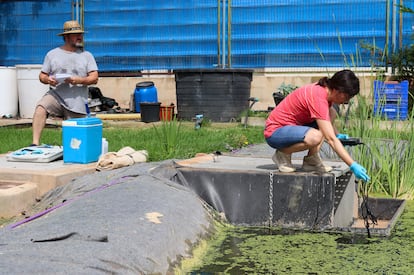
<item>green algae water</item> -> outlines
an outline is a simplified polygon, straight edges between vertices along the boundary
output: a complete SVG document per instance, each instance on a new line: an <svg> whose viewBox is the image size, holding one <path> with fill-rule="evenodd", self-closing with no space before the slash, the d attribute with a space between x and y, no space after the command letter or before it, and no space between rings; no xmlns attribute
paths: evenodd
<svg viewBox="0 0 414 275"><path fill-rule="evenodd" d="M304 232L259 228L224 226L220 226L218 231L201 252L195 252L195 258L191 267L184 268L183 272L194 274L326 274L413 274L414 266L414 201L407 201L405 210L398 220L391 235L387 237L381 237L373 236L369 238L365 235L353 235L349 233L320 233Z"/></svg>

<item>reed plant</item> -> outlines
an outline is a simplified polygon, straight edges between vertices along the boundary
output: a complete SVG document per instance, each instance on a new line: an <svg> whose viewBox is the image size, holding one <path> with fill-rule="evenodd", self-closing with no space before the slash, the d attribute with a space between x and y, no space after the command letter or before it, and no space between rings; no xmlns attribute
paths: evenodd
<svg viewBox="0 0 414 275"><path fill-rule="evenodd" d="M407 198L412 199L414 195L414 183L412 179L414 178L414 138L412 134L414 125L412 117L406 120L402 121L397 118L393 120L389 120L378 112L374 113L371 106L366 98L358 96L358 104L356 105L355 112L350 113L349 122L346 126L346 131L352 136L360 137L364 141L364 146L358 146L352 150L353 157L361 163L367 169L371 179L364 187L366 191L373 193L385 194L387 196L395 198ZM382 107L380 102L379 109L383 108Z"/></svg>
<svg viewBox="0 0 414 275"><path fill-rule="evenodd" d="M351 150L353 157L365 167L366 167L371 178L370 181L362 186L362 191L379 194L395 198L407 198L412 199L414 195L414 146L414 136L411 134L414 127L414 121L412 115L406 121L400 121L398 116L395 120L388 120L382 116L379 111L374 113L372 105L372 100L374 96L373 88L371 88L369 96L358 95L348 106L352 111L341 117L339 122L341 130L347 133L351 136L363 138L364 146L358 146ZM387 50L381 50L373 39L372 44L361 40L355 52L347 55L343 50L341 37L338 31L337 37L339 46L343 54L344 67L349 69L358 68L362 63L362 51L367 51L371 54L369 60L372 79L384 81L385 77L385 69L378 64L385 64L387 59ZM386 100L380 100L378 110L381 110L384 106ZM319 52L323 59L323 52ZM373 87L371 82L368 86ZM362 83L367 88L366 83Z"/></svg>

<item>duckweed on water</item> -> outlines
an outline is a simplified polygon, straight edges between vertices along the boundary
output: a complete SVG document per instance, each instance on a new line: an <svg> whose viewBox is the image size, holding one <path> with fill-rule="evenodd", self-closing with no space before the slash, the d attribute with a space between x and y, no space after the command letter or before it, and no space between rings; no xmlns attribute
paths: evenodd
<svg viewBox="0 0 414 275"><path fill-rule="evenodd" d="M231 274L363 274L411 274L414 269L414 212L414 201L408 201L404 212L394 227L394 231L390 237L376 237L368 238L364 235L353 236L348 233L322 233L302 232L226 226L220 226L214 238L208 242L207 248L203 249L202 253L194 256L200 258L202 262L185 271L194 274L218 273Z"/></svg>

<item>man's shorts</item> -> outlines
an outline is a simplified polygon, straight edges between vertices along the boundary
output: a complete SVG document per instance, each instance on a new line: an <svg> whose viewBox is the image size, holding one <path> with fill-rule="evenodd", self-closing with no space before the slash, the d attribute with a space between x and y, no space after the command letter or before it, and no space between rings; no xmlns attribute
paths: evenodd
<svg viewBox="0 0 414 275"><path fill-rule="evenodd" d="M48 114L48 116L56 117L60 117L65 119L86 117L84 116L86 115L82 114L73 112L68 110L61 105L56 99L56 98L51 95L47 93L41 98L37 104L37 106L41 106L45 109Z"/></svg>

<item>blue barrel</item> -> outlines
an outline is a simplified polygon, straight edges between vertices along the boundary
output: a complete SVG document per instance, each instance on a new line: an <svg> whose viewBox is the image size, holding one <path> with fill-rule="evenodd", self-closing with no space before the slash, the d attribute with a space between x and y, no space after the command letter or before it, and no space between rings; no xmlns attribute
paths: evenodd
<svg viewBox="0 0 414 275"><path fill-rule="evenodd" d="M140 107L140 103L143 102L154 103L158 102L157 94L157 90L153 82L151 81L148 81L144 82L140 82L136 84L136 88L134 92L135 111L136 113L140 113L141 112Z"/></svg>

